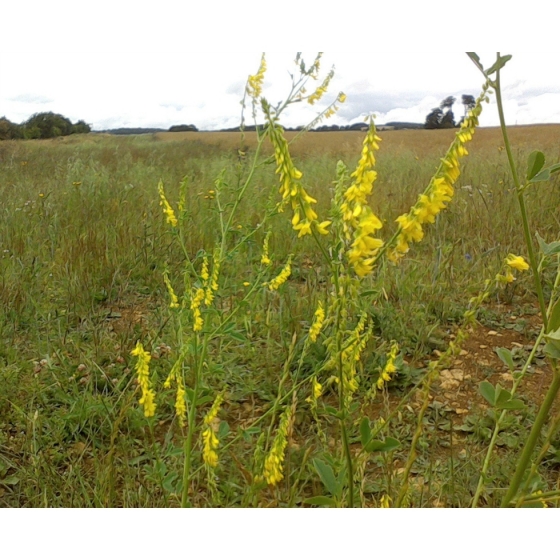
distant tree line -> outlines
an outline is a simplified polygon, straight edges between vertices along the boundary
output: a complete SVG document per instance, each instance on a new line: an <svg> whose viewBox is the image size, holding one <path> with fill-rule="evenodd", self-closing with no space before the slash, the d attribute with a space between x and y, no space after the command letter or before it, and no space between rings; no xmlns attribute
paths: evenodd
<svg viewBox="0 0 560 560"><path fill-rule="evenodd" d="M76 134L89 133L92 129L85 121L81 120L73 124L70 120L62 115L51 112L33 114L28 120L21 124L14 123L5 117L0 117L0 140L19 139L45 139Z"/></svg>
<svg viewBox="0 0 560 560"><path fill-rule="evenodd" d="M429 129L441 129L458 127L466 115L468 110L472 109L476 103L474 96L465 94L463 94L461 102L464 107L464 115L459 122L456 123L454 114L452 108L457 99L453 96L449 96L442 101L438 107L432 109L432 110L426 117L424 128Z"/></svg>

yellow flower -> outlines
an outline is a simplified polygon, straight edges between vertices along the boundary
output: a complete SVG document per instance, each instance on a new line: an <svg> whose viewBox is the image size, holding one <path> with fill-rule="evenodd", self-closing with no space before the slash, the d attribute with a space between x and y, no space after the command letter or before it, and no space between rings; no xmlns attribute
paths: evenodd
<svg viewBox="0 0 560 560"><path fill-rule="evenodd" d="M290 255L286 264L280 273L273 279L269 282L264 284L266 286L272 291L276 291L283 284L284 284L289 277L291 273L291 261L292 257Z"/></svg>
<svg viewBox="0 0 560 560"><path fill-rule="evenodd" d="M218 458L217 449L219 445L219 441L216 435L214 427L214 421L218 414L221 404L223 401L223 394L219 393L216 397L214 402L211 408L204 418L204 424L207 426L203 432L202 435L204 445L203 452L203 460L209 467L214 468L218 465Z"/></svg>
<svg viewBox="0 0 560 560"><path fill-rule="evenodd" d="M291 421L291 408L287 407L281 418L277 434L273 442L271 450L264 462L263 476L269 485L275 485L284 478L283 471L283 464L286 446L288 442L287 437Z"/></svg>
<svg viewBox="0 0 560 560"><path fill-rule="evenodd" d="M263 52L261 59L260 65L258 71L256 75L250 75L248 79L247 88L247 94L255 100L261 95L262 91L262 87L264 80L264 75L267 69L266 64L265 55Z"/></svg>
<svg viewBox="0 0 560 560"><path fill-rule="evenodd" d="M390 506L391 498L387 495L385 495L381 498L380 503L380 507L383 508L390 508Z"/></svg>
<svg viewBox="0 0 560 560"><path fill-rule="evenodd" d="M326 92L331 81L334 75L334 69L330 69L332 70L328 73L323 82L315 91L315 92L308 96L307 100L309 104L313 105L317 101L321 99Z"/></svg>
<svg viewBox="0 0 560 560"><path fill-rule="evenodd" d="M214 468L218 465L218 455L216 451L219 444L219 441L217 437L211 427L208 427L203 431L202 436L204 444L203 453L203 460L209 467Z"/></svg>
<svg viewBox="0 0 560 560"><path fill-rule="evenodd" d="M386 364L381 373L377 381L377 388L382 389L385 384L391 380L391 374L397 372L396 367L394 363L398 354L399 348L397 343L393 342L389 353L387 356L387 360Z"/></svg>
<svg viewBox="0 0 560 560"><path fill-rule="evenodd" d="M324 235L329 222L317 222L317 215L311 205L317 202L314 198L309 195L301 184L302 173L295 166L290 155L287 142L283 135L283 129L268 115L269 124L267 132L274 147L274 154L277 165L276 172L280 177L280 192L282 196L282 201L279 206L279 211L283 211L285 205L290 204L294 213L292 220L293 229L298 232L298 238L312 233L312 225L320 233Z"/></svg>
<svg viewBox="0 0 560 560"><path fill-rule="evenodd" d="M166 198L164 191L163 182L164 181L160 180L158 186L158 190L160 197L160 206L163 206L164 212L166 215L166 221L174 227L177 227L178 222L173 209L170 205Z"/></svg>
<svg viewBox="0 0 560 560"><path fill-rule="evenodd" d="M374 152L379 149L378 143L381 139L377 136L373 119L371 119L369 129L363 143L362 154L356 169L352 174L353 182L344 194L344 200L340 206L342 214L345 235L347 240L352 240L351 246L347 253L348 261L358 276L362 277L372 272L377 254L383 245L383 241L375 237L375 232L382 228L382 222L373 212L368 204L368 196L372 193L373 184L377 177L377 173L373 169L375 162Z"/></svg>
<svg viewBox="0 0 560 560"><path fill-rule="evenodd" d="M340 92L338 96L338 102L343 103L346 101L347 97L343 92Z"/></svg>
<svg viewBox="0 0 560 560"><path fill-rule="evenodd" d="M309 333L309 337L312 342L315 342L322 328L325 318L325 312L323 306L320 301L314 315L315 319L310 329Z"/></svg>
<svg viewBox="0 0 560 560"><path fill-rule="evenodd" d="M266 235L263 243L263 247L261 259L261 264L267 266L271 264L271 261L269 257L269 241L271 233L269 230Z"/></svg>
<svg viewBox="0 0 560 560"><path fill-rule="evenodd" d="M202 288L198 288L195 292L194 296L191 302L190 308L193 312L193 330L196 332L201 331L203 327L203 321L200 309L200 306L205 297L205 290Z"/></svg>
<svg viewBox="0 0 560 560"><path fill-rule="evenodd" d="M395 240L395 246L389 249L388 258L395 263L408 252L410 243L421 241L424 235L422 226L427 223L434 223L436 217L447 205L452 198L454 193L453 185L460 175L459 159L468 154L465 144L471 140L478 122L478 118L482 110L482 101L486 99L486 92L490 84L486 83L481 94L477 100L474 108L469 111L447 153L424 193L419 196L418 200L408 213L400 216L396 220L399 225L398 235Z"/></svg>
<svg viewBox="0 0 560 560"><path fill-rule="evenodd" d="M167 270L165 271L164 272L164 281L168 290L171 299L170 308L178 308L179 306L178 299L174 291L169 279Z"/></svg>
<svg viewBox="0 0 560 560"><path fill-rule="evenodd" d="M506 264L511 267L515 269L520 271L524 271L529 269L529 265L522 256L517 256L513 254L509 254L506 259Z"/></svg>
<svg viewBox="0 0 560 560"><path fill-rule="evenodd" d="M145 351L141 343L139 341L130 354L139 358L135 367L137 375L138 382L141 388L142 394L141 398L139 400L139 404L144 407L144 413L146 417L151 417L155 415L156 404L155 403L155 392L150 388L149 371L149 364L151 359L151 355Z"/></svg>

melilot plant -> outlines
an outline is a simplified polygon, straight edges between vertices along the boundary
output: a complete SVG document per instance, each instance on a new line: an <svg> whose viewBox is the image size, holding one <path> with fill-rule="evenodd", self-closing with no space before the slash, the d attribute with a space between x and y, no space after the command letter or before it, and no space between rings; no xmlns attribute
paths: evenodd
<svg viewBox="0 0 560 560"><path fill-rule="evenodd" d="M174 287L167 270L162 277L169 294L169 313L175 336L174 362L162 387L174 390L175 412L184 442L182 483L178 487L183 507L191 504L193 476L205 466L210 488L216 490L216 474L232 445L249 433L258 434L252 465L243 467L248 505L255 502L261 492L274 492L288 478L288 503L292 504L293 490L305 476L305 461L313 454L312 464L327 493L307 498L308 505L355 506L359 501L365 505L361 479L370 456L391 453L404 447L388 430L390 418L368 418L363 405L385 389L403 365L398 340L380 340L374 332L374 320L364 308L364 298L378 298L387 266L398 266L428 234L429 228L452 201L462 159L468 155L467 146L474 136L481 110L493 88L499 96L499 83L491 77L505 61L500 56L496 67L485 72L482 90L465 117L428 185L408 211L396 217L388 227L375 210L376 156L381 140L371 117L356 166L351 170L343 162L338 162L330 210L322 217L304 176L294 160L280 119L286 108L298 103L316 104L327 94L333 70L320 80L321 52L308 67L298 52L289 93L283 101L273 106L263 94L267 60L263 54L257 74L249 76L243 105L250 108L256 126L257 144L251 161L234 179L221 172L212 189L216 232L214 244L192 255L183 242L190 223L185 200L185 179L176 211L167 196L162 182L158 188L162 207L175 244L183 254L183 284L180 290ZM228 407L228 375L216 376L215 371L228 371L224 347L247 342L247 331L241 316L251 313L267 316L272 305L279 305L298 258L298 244L309 239L316 245L324 260L319 295L307 328L290 333L292 342L284 348L283 367L276 373L277 389L271 405L234 434L227 423L219 421L220 411ZM440 371L458 354L479 309L492 292L514 281L513 272L529 268L522 256L508 255L500 272L472 299L454 339L436 360L431 360L419 381L391 414L396 415L414 394L420 398L416 425L398 489L390 497L388 488L380 501L383 506L408 504L410 472L415 462L431 388ZM238 211L256 174L273 162L280 196L271 193L269 206L261 209L256 227L243 226L242 236L235 226ZM328 439L320 425L337 426L332 442L324 451L306 450L301 467L288 466L289 444L301 411L309 411L324 442ZM134 352L145 415L150 418L156 414L155 380L149 379L150 356L139 342ZM556 392L560 384L557 366L560 317L558 301L547 312L542 304L545 332L554 366ZM284 262L277 263L270 248L275 239L275 223L290 219L293 237L291 253ZM241 251L261 237L263 250L241 286L232 273ZM505 410L515 408L514 393L485 386L483 394ZM318 115L308 128L335 114L347 97L341 92ZM541 156L534 156L528 184L558 168L542 169ZM364 362L376 355L382 364L374 381L364 374ZM267 322L266 344L274 345L271 323ZM528 248L533 273L537 276L535 255L530 244ZM520 486L514 482L505 502L509 504ZM271 157L261 155L268 144L272 149ZM311 351L321 356L310 363ZM517 187L520 200L525 187Z"/></svg>

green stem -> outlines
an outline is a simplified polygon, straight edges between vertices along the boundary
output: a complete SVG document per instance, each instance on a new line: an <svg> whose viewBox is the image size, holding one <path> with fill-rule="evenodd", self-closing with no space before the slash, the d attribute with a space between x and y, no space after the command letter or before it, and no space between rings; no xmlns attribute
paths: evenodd
<svg viewBox="0 0 560 560"><path fill-rule="evenodd" d="M545 328L545 332L548 331L548 321L544 296L538 270L538 265L529 228L527 212L523 194L523 189L517 171L510 144L505 121L500 83L500 72L498 69L495 87L496 97L498 109L500 124L508 160L511 170L522 218L523 229L531 267L543 322Z"/></svg>
<svg viewBox="0 0 560 560"><path fill-rule="evenodd" d="M197 409L198 393L200 382L200 377L207 346L208 336L205 337L203 348L199 359L197 354L199 338L198 333L195 336L195 376L192 397L189 408L188 415L188 432L184 447L184 458L183 481L181 507L185 508L190 506L188 495L190 480L190 474L192 458L192 450L193 434L195 430L196 415Z"/></svg>
<svg viewBox="0 0 560 560"><path fill-rule="evenodd" d="M554 370L553 375L553 380L546 394L528 438L526 442L514 475L508 490L501 503L501 507L508 507L515 496L522 482L526 470L528 466L542 429L547 419L550 410L560 389L560 373L555 363L553 365Z"/></svg>

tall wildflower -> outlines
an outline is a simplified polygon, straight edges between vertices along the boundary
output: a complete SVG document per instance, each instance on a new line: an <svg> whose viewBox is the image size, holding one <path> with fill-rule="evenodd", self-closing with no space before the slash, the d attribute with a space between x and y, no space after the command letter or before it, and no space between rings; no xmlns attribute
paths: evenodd
<svg viewBox="0 0 560 560"><path fill-rule="evenodd" d="M201 312L200 307L205 297L205 291L202 287L195 290L195 291L191 301L190 308L193 312L193 331L197 332L201 331L203 327L203 321Z"/></svg>
<svg viewBox="0 0 560 560"><path fill-rule="evenodd" d="M283 466L285 451L288 441L288 433L290 426L292 415L292 407L287 407L281 417L279 428L275 438L273 442L271 450L264 461L263 475L268 484L275 485L284 478L283 470Z"/></svg>
<svg viewBox="0 0 560 560"><path fill-rule="evenodd" d="M388 253L388 258L395 263L402 258L409 250L410 243L421 241L424 236L423 225L427 223L434 223L436 217L447 205L452 198L454 193L453 186L460 174L459 160L468 154L465 146L472 138L482 110L482 101L488 100L486 93L490 85L486 83L474 107L469 111L436 173L432 178L427 188L409 212L400 216L396 220L399 226L394 247L391 247Z"/></svg>
<svg viewBox="0 0 560 560"><path fill-rule="evenodd" d="M212 274L211 279L208 273L208 269L206 265L206 278L203 277L205 284L205 296L204 301L207 306L211 305L214 299L215 292L218 290L218 281L220 266L220 253L219 249L215 249L213 255L213 263Z"/></svg>
<svg viewBox="0 0 560 560"><path fill-rule="evenodd" d="M265 55L263 52L261 59L260 65L256 75L249 75L247 85L247 92L251 98L255 100L260 96L262 92L262 88L264 80L264 76L267 68L266 63Z"/></svg>
<svg viewBox="0 0 560 560"><path fill-rule="evenodd" d="M378 251L383 245L383 241L375 237L375 232L382 228L382 222L374 213L368 204L367 198L372 192L377 173L374 169L375 163L375 151L379 149L378 143L381 139L377 136L373 118L363 143L362 154L356 169L351 175L352 183L343 196L341 207L345 235L347 240L351 242L347 255L348 261L358 276L363 277L372 272Z"/></svg>
<svg viewBox="0 0 560 560"><path fill-rule="evenodd" d="M186 394L183 379L180 371L185 355L185 349L173 365L169 374L164 383L164 388L169 389L171 386L171 382L175 380L176 386L175 410L181 426L184 426L186 415L186 403L185 398Z"/></svg>
<svg viewBox="0 0 560 560"><path fill-rule="evenodd" d="M319 223L317 214L312 207L317 201L309 195L301 184L302 173L295 166L290 155L287 142L283 134L283 130L269 114L269 125L267 131L274 148L274 154L277 165L276 173L280 176L280 192L282 196L282 201L280 205L280 211L289 203L293 209L292 225L294 230L298 232L298 237L311 234L313 226L317 232L323 235L328 233L327 228L331 222L325 221Z"/></svg>
<svg viewBox="0 0 560 560"><path fill-rule="evenodd" d="M261 260L261 264L267 266L271 264L271 261L269 257L269 241L271 233L269 230L266 235L264 240L263 245Z"/></svg>
<svg viewBox="0 0 560 560"><path fill-rule="evenodd" d="M164 190L163 182L164 181L160 180L158 186L158 192L160 196L160 206L163 206L163 209L166 216L166 221L174 227L177 227L178 222L173 209L169 203L166 197Z"/></svg>
<svg viewBox="0 0 560 560"><path fill-rule="evenodd" d="M268 290L274 291L278 290L281 285L285 283L291 274L291 262L292 256L290 255L286 264L280 273L274 278L269 282L264 284L270 289Z"/></svg>
<svg viewBox="0 0 560 560"><path fill-rule="evenodd" d="M217 450L219 443L214 425L214 421L218 414L223 398L223 394L218 394L210 410L207 414L204 419L205 428L202 433L203 445L203 460L209 467L214 468L218 465L218 457Z"/></svg>
<svg viewBox="0 0 560 560"><path fill-rule="evenodd" d="M393 342L389 353L387 357L387 361L377 381L377 388L382 389L385 384L391 380L391 374L395 373L396 371L395 361L399 350L399 345L395 342Z"/></svg>
<svg viewBox="0 0 560 560"><path fill-rule="evenodd" d="M496 280L498 284L505 284L513 282L516 279L513 275L513 269L519 271L524 271L529 269L529 264L525 261L523 257L514 255L515 254L510 254L505 258L503 273L497 274L496 276Z"/></svg>
<svg viewBox="0 0 560 560"><path fill-rule="evenodd" d="M313 342L315 342L323 326L325 319L325 312L323 306L320 301L314 315L314 321L310 329L309 334L309 339Z"/></svg>
<svg viewBox="0 0 560 560"><path fill-rule="evenodd" d="M166 269L164 272L164 282L166 285L170 298L170 308L178 308L179 306L178 299L174 291L169 279L168 272Z"/></svg>
<svg viewBox="0 0 560 560"><path fill-rule="evenodd" d="M139 341L130 354L139 358L135 367L137 375L138 382L141 388L142 394L141 398L139 400L139 404L144 407L144 413L146 417L151 417L155 415L156 404L155 403L155 393L151 388L149 376L149 364L151 359L151 355L145 351L141 343Z"/></svg>
<svg viewBox="0 0 560 560"><path fill-rule="evenodd" d="M310 105L312 105L316 102L320 100L326 92L332 79L334 75L334 69L330 69L332 70L328 73L323 82L313 93L308 96L307 100Z"/></svg>

